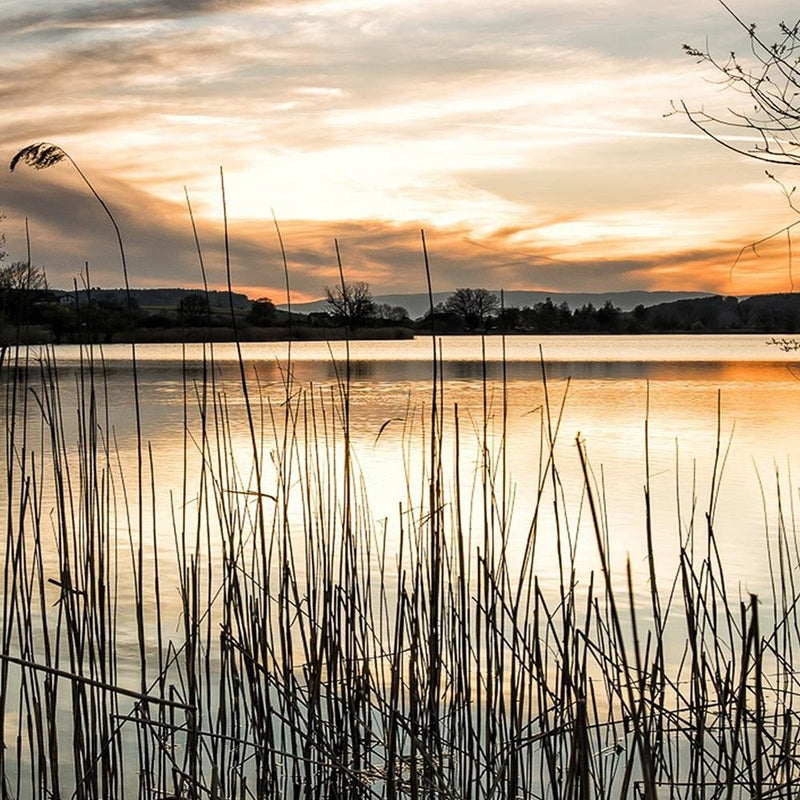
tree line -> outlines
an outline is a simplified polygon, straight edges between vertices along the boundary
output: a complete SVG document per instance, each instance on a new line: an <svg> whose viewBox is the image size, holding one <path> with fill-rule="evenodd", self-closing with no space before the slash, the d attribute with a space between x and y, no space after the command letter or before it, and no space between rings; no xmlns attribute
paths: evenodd
<svg viewBox="0 0 800 800"><path fill-rule="evenodd" d="M404 308L374 303L367 283L361 283L325 288L327 312L319 316L328 324L346 325L352 328L393 324L405 325L421 332L434 331L441 334L474 333L538 333L545 334L590 333L625 334L688 332L728 332L745 331L779 333L800 333L800 293L785 293L753 296L745 299L717 296L672 301L646 306L640 304L630 311L624 311L608 301L599 307L589 303L573 308L564 302L557 304L550 298L530 306L504 307L497 293L481 288L459 288L425 315L412 321Z"/></svg>
<svg viewBox="0 0 800 800"><path fill-rule="evenodd" d="M497 293L482 288L460 287L425 315L413 320L405 307L376 302L366 281L324 287L325 310L306 314L281 310L268 296L251 301L239 294L235 302L236 327L241 338L340 338L350 331L351 335L396 338L431 332L441 335L486 333L585 334L757 331L772 333L800 333L800 294L766 295L740 300L734 297L710 297L676 301L624 311L609 302L599 306L589 303L573 308L548 298L531 306L505 307ZM232 322L226 293L185 290L134 290L128 295L121 290L82 289L72 293L51 291L42 268L19 261L0 265L0 324L3 341L112 342L134 335L145 341L181 341L191 329L191 338L214 337L214 329L230 329ZM173 305L140 307L139 298L165 300L179 298Z"/></svg>

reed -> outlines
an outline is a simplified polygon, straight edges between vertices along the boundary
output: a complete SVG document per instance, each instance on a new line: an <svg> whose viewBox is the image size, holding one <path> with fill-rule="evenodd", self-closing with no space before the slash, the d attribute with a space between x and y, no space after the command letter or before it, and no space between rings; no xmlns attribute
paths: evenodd
<svg viewBox="0 0 800 800"><path fill-rule="evenodd" d="M779 492L778 533L770 542L771 599L736 601L729 590L716 540L715 515L725 457L721 435L702 532L694 529L694 512L678 533L682 546L670 580L655 559L649 482L644 486L648 600L637 604L634 574L612 574L604 483L593 472L586 443L579 439L574 456L582 464L581 509L569 508L556 452L566 394L555 398L543 358L539 464L534 497L517 498L508 463L507 380L494 387L484 369L481 417L472 420L448 401L438 340L432 336L430 397L386 425L403 425L405 483L396 487L396 519L374 520L359 467L350 357L335 366L338 380L328 387L298 382L289 351L277 387L249 370L240 351L233 371L205 347L200 368L184 363L180 492L164 499L138 405L132 445L112 424L109 376L101 345L85 344L77 371L60 368L57 349L3 351L0 364L5 410L2 648L0 655L0 768L4 798L533 798L537 799L796 797L798 785L798 681L792 660L800 645L796 569L799 553L792 505ZM577 561L578 539L593 536L599 570L582 582ZM553 532L559 559L555 583L538 568L544 531ZM528 515L521 559L509 558L512 518ZM432 292L425 236L421 256ZM466 475L467 454L474 454L477 470ZM336 257L342 283L346 272L337 242Z"/></svg>
<svg viewBox="0 0 800 800"><path fill-rule="evenodd" d="M440 366L428 411L410 409L405 419L407 484L399 488L397 519L377 523L370 515L353 441L346 364L339 385L327 389L286 381L277 391L258 376L227 373L211 352L195 378L184 368L184 479L167 521L153 463L144 491L143 530L138 528L138 492L130 492L126 456L109 421L108 380L101 347L88 345L69 386L52 350L35 362L20 349L4 365L7 491L3 623L4 786L7 796L123 797L132 792L165 796L486 797L741 796L791 793L795 782L797 602L793 573L798 545L783 507L779 537L771 545L773 596L766 615L754 598L743 606L731 602L716 545L712 495L701 556L692 553L688 533L666 597L652 590L649 615L634 600L634 578L611 574L602 488L596 484L583 441L576 452L584 467L584 497L601 571L585 586L577 579L575 513L565 506L555 454L559 408L548 396L541 413L542 463L522 560L512 563L506 556L514 503L503 430L492 430L493 401L487 384L482 415L469 435L457 407L445 412ZM557 590L544 589L537 569L537 539L545 525L561 535ZM479 467L473 480L463 475L464 453L474 449ZM683 630L683 657L666 659L667 644ZM172 564L161 531L167 524L172 529ZM77 428L64 414L78 408Z"/></svg>

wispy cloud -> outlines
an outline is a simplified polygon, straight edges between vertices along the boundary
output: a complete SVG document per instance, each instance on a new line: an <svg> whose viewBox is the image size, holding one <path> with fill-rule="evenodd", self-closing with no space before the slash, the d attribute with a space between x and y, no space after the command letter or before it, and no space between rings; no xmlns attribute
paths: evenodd
<svg viewBox="0 0 800 800"><path fill-rule="evenodd" d="M39 34L67 30L84 30L94 27L116 27L144 22L163 21L182 21L187 18L221 14L230 15L245 9L267 5L263 0L138 0L135 4L121 0L108 0L54 4L48 1L40 2L33 0L16 14L10 13L5 22L7 32L17 34ZM275 0L269 5L290 6L294 4L293 0Z"/></svg>
<svg viewBox="0 0 800 800"><path fill-rule="evenodd" d="M183 185L188 185L204 230L212 240L219 232L220 204L217 165L225 164L232 224L237 231L237 275L243 287L278 287L268 270L270 217L273 206L294 239L298 292L312 296L325 282L334 234L346 241L356 275L397 291L412 290L418 227L437 232L440 279L452 286L494 276L510 288L634 288L661 284L720 287L727 247L780 225L788 212L774 186L759 182L759 168L714 148L678 117L663 118L673 98L700 100L714 92L679 46L708 34L724 48L742 37L720 6L680 0L643 11L633 0L518 0L396 3L359 0L147 2L35 2L5 4L4 69L0 77L0 153L11 154L31 141L52 140L68 148L119 205L131 246L140 258L141 279L191 283L196 273L186 237ZM23 214L31 217L42 260L64 277L86 258L98 262L96 274L113 281L113 255L89 207L67 177L0 177L0 200L8 213L9 240L15 239ZM794 11L788 0L741 0L741 15L772 23ZM777 287L785 279L779 252L758 267ZM533 254L519 261L489 248Z"/></svg>
<svg viewBox="0 0 800 800"><path fill-rule="evenodd" d="M467 228L437 227L426 230L436 290L463 285L554 291L606 291L609 287L665 289L703 289L735 294L750 292L743 280L766 286L788 280L784 258L744 259L731 281L730 270L741 242L734 240L703 248L673 248L654 254L622 253L599 258L580 246L564 251L539 236L539 242L522 245L520 236L529 232L511 227L479 239ZM418 226L374 220L323 222L312 220L291 220L280 223L289 258L292 286L297 300L320 297L322 287L338 280L333 238L338 238L348 279L369 281L378 293L425 291L425 278ZM45 262L53 284L68 288L89 261L93 283L117 287L122 281L113 233L95 202L69 173L37 173L3 193L7 200L9 244L18 251L25 240L20 219L33 219L34 261ZM98 187L120 223L129 256L134 286L200 285L201 278L191 236L190 222L185 205L160 200L118 181L99 180ZM233 272L236 285L253 296L283 297L283 278L279 252L271 220L231 221ZM221 220L200 220L200 236L211 284L224 285ZM542 223L543 230L577 222L555 217Z"/></svg>

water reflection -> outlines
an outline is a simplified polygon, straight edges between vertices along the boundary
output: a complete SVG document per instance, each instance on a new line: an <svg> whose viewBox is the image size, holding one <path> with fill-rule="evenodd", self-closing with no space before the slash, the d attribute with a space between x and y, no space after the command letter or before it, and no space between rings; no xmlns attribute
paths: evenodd
<svg viewBox="0 0 800 800"><path fill-rule="evenodd" d="M756 469L764 476L800 451L800 432L792 423L800 390L793 359L765 346L760 337L710 337L706 344L696 338L649 341L617 336L615 342L558 337L548 345L562 357L545 361L554 418L566 393L556 449L569 507L580 517L582 485L574 442L579 432L588 444L590 456L608 490L606 511L618 554L641 551L642 488L645 478L644 419L649 416L649 452L654 506L668 523L658 544L668 556L676 547L676 491L707 493L716 448L718 395L721 391L723 436L735 432L722 490L728 503L720 506L721 519L761 532L763 519ZM508 343L512 356L503 369L496 340L487 347L490 361L480 361L480 340L444 340L442 415L449 463L453 463L454 406L459 408L464 495L469 497L481 462L480 439L486 431L490 447L499 447L505 433L507 465L515 486L519 533L523 541L532 510L527 500L536 495L542 442L541 409L546 405L537 342L520 338ZM430 342L354 343L350 367L352 438L371 511L378 519L395 517L398 501L407 495L407 466L423 452L431 389ZM190 457L201 415L204 379L209 399L222 406L235 454L245 472L253 453L240 386L240 372L233 347L215 347L213 371L202 359L203 347L153 346L138 348L142 428L151 448L165 519L170 518L169 497L181 487L186 426ZM256 438L271 477L271 452L275 446L272 416L283 413L288 377L285 347L244 346ZM135 418L129 347L110 347L97 352L102 398L123 467L135 462ZM336 383L345 377L342 348L310 343L293 347L292 392L314 387L315 397L337 398ZM66 437L77 442L77 396L73 389L83 374L76 348L55 348ZM753 535L751 545L736 548L733 555L745 573L762 580L761 535ZM342 417L334 410L325 421L327 441L333 441ZM29 363L30 381L38 381L39 365ZM696 354L695 361L682 358L683 350ZM315 435L299 426L298 437Z"/></svg>
<svg viewBox="0 0 800 800"><path fill-rule="evenodd" d="M626 361L547 361L543 366L537 362L483 362L479 360L457 360L443 363L439 371L441 378L450 381L472 381L486 379L494 384L503 380L541 381L543 367L547 377L559 380L626 380L732 382L770 382L797 381L800 373L800 364L766 361ZM350 362L349 374L351 381L403 381L429 385L433 374L429 364L416 360L405 360L399 357L391 360L354 360ZM190 385L202 379L207 370L201 361L173 362L146 362L139 363L139 377L148 383L171 385L186 382ZM347 372L345 362L328 359L319 362L299 361L291 363L291 376L297 383L344 382ZM288 374L286 364L274 361L254 360L246 363L246 375L264 385L285 383ZM223 382L237 382L241 379L238 365L230 362L218 362L214 369L214 377ZM129 363L111 362L104 371L113 382L131 376ZM62 374L76 377L80 372L73 365L61 367Z"/></svg>
<svg viewBox="0 0 800 800"><path fill-rule="evenodd" d="M154 640L188 623L190 603L181 604L174 587L207 585L207 632L247 655L247 668L218 681L219 662L207 665L209 685L230 686L239 703L242 674L293 675L305 681L312 663L294 632L309 619L308 632L324 631L325 647L351 664L371 662L362 646L378 627L375 653L395 659L391 620L407 567L416 561L423 576L438 550L452 555L443 589L454 599L456 582L475 591L475 611L485 607L476 573L501 538L504 565L501 600L510 596L529 555L539 589L558 615L558 593L565 560L576 572L567 579L582 599L599 568L593 525L587 518L587 484L577 458L576 438L586 443L591 463L590 485L610 548L611 572L622 585L629 554L637 606L647 608L651 580L645 555L645 485L654 522L655 579L665 593L673 588L679 548L706 550L706 512L712 522L734 596L751 591L770 598L764 543L791 528L788 510L777 524L778 497L795 494L782 464L799 451L800 438L792 422L799 389L786 361L749 358L632 358L625 340L614 357L603 360L572 356L548 361L548 404L536 354L510 360L505 373L496 358L485 363L463 352L443 364L442 438L438 441L444 476L440 493L429 490L431 367L399 345L351 362L351 436L356 474L352 483L342 481L343 419L336 383L345 370L328 356L315 361L302 349L289 387L285 363L253 348L245 365L252 418L246 418L238 364L229 357L218 360L212 370L184 351L142 348L139 375L142 421L149 463L138 473L130 363L118 350L97 376L100 423L88 417L80 367L61 353L59 472L65 468L89 501L75 511L76 524L61 526L49 485L42 481L37 507L67 544L75 527L83 536L76 566L94 581L93 548L115 556L105 563L131 565L141 582L114 573L115 649L124 665L113 677L131 685L162 652ZM48 547L33 562L42 565L42 608L87 606L64 591L64 575L47 534ZM27 389L20 400L17 431L31 430L30 442L4 451L12 466L23 465L48 432ZM488 652L504 653L510 626L477 614L471 631L498 634ZM724 440L736 428L718 496L717 392L723 391L721 426ZM74 459L73 443L90 441L100 426L113 455ZM544 412L547 405L559 421L552 480L544 453L553 440ZM380 606L372 622L367 604L342 615L354 599L372 595ZM518 650L524 673L538 644L536 626L530 643ZM132 607L148 622L149 642L138 642ZM429 521L442 512L437 546L428 548ZM197 542L197 560L175 559L188 538ZM273 641L286 650L280 670L269 667ZM337 642L369 627L371 632L354 647ZM452 632L473 614L445 614ZM679 661L687 651L681 638L666 657ZM254 659L248 643L252 633L265 646ZM317 596L336 617L317 617ZM389 670L362 685L387 685ZM34 463L48 471L47 445ZM33 369L30 388L46 395ZM38 610L22 602L19 619ZM241 586L258 589L241 603ZM510 697L510 685L502 682L498 697ZM162 599L156 603L156 559ZM173 687L190 675L178 668ZM462 634L465 650L473 650L469 632ZM263 560L254 556L261 532ZM467 556L454 557L462 542ZM253 470L255 451L262 471Z"/></svg>

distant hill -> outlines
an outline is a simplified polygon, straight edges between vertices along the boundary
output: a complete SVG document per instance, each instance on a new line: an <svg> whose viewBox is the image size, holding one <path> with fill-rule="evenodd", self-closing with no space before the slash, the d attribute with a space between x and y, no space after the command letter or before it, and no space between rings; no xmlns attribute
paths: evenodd
<svg viewBox="0 0 800 800"><path fill-rule="evenodd" d="M549 296L555 304L567 303L571 310L590 303L596 307L601 306L609 301L616 307L624 311L630 311L639 305L649 306L667 302L713 296L709 292L637 291L595 293L568 293L533 291L507 291L504 295L505 307L514 307L532 306L536 303L545 301ZM429 302L427 294L422 293L379 295L374 297L375 302L406 308L412 318L422 317L428 310ZM327 305L323 299L308 303L292 304L293 311L304 313L327 310ZM434 305L443 302L452 292L434 292ZM499 290L495 292L499 297Z"/></svg>
<svg viewBox="0 0 800 800"><path fill-rule="evenodd" d="M183 298L189 294L203 294L203 289L169 288L149 288L145 289L130 289L131 297L140 308L158 308L171 309L176 308ZM113 302L124 306L126 302L126 289L107 289L95 288L90 290L80 289L77 293L77 299L79 303L84 303L89 295L94 300L100 302ZM229 309L229 303L227 291L210 290L208 293L209 305L212 309ZM233 304L236 309L249 309L252 302L244 293L233 293ZM76 296L76 292L55 292L60 296Z"/></svg>
<svg viewBox="0 0 800 800"><path fill-rule="evenodd" d="M749 296L745 300L734 297L713 296L675 301L647 306L644 312L638 315L639 321L648 328L658 331L694 330L711 332L716 331L746 330L753 331L795 333L800 331L800 293L781 293Z"/></svg>

